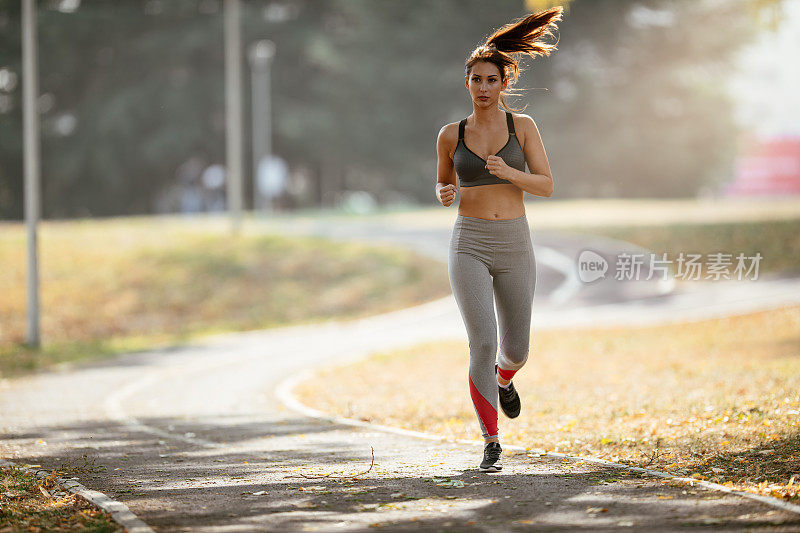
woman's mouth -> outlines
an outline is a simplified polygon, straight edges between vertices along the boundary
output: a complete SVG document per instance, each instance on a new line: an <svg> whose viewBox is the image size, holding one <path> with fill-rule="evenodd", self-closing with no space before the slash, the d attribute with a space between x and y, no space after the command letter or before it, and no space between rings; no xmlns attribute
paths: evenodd
<svg viewBox="0 0 800 533"><path fill-rule="evenodd" d="M479 96L478 98L481 100L487 100L490 98L487 96Z"/></svg>

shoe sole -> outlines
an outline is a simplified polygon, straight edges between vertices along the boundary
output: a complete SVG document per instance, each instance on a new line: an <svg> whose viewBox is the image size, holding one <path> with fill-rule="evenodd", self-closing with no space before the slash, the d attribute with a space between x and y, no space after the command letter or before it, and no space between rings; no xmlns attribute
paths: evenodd
<svg viewBox="0 0 800 533"><path fill-rule="evenodd" d="M489 467L483 468L485 467L479 467L480 472L490 472L488 473L494 472L498 472L502 470L502 466L494 466L494 465Z"/></svg>

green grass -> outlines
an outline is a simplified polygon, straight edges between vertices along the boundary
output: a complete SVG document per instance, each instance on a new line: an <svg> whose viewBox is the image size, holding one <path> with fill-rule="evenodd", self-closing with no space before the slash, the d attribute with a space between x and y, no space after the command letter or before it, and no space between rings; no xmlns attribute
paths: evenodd
<svg viewBox="0 0 800 533"><path fill-rule="evenodd" d="M351 243L336 243L318 238L285 237L247 233L233 239L224 229L199 223L171 219L44 222L40 238L41 322L43 345L39 351L26 346L25 234L22 225L0 225L0 262L4 267L0 280L0 376L16 375L62 362L76 361L179 343L204 335L365 316L413 305L447 295L450 290L445 268L439 263L402 250Z"/></svg>

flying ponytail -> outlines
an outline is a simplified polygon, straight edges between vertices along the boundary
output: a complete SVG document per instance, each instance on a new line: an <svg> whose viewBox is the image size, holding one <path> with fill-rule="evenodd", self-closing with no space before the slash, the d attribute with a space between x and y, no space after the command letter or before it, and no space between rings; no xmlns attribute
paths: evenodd
<svg viewBox="0 0 800 533"><path fill-rule="evenodd" d="M468 76L473 65L479 61L484 61L494 63L500 71L502 80L508 78L508 86L509 90L518 78L520 71L517 59L510 54L527 54L533 57L542 56L548 56L557 49L558 39L553 43L547 42L546 38L554 36L557 22L562 20L563 8L558 6L546 10L531 14L508 23L491 34L486 40L484 44L479 46L470 54L465 63L465 71ZM500 94L500 101L503 108L510 110L504 99L504 94Z"/></svg>

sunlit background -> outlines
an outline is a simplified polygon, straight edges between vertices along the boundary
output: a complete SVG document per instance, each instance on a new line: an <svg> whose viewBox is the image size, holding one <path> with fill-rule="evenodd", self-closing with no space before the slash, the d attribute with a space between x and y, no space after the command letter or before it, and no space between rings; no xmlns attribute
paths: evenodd
<svg viewBox="0 0 800 533"><path fill-rule="evenodd" d="M795 0L669 1L474 1L294 0L290 1L245 1L241 3L244 207L262 213L319 207L367 210L380 207L435 204L435 138L441 126L471 114L471 103L463 84L463 64L468 53L495 28L530 11L564 4L558 49L550 58L525 59L512 106L537 120L556 181L555 198L674 197L800 194L800 76L795 58L800 50L800 3ZM48 0L39 2L38 26L42 155L42 214L45 219L157 213L220 211L226 208L225 112L223 6L220 0L122 1ZM0 4L0 219L21 220L23 212L20 1L2 0ZM274 58L260 63L255 56L259 41L274 45Z"/></svg>

